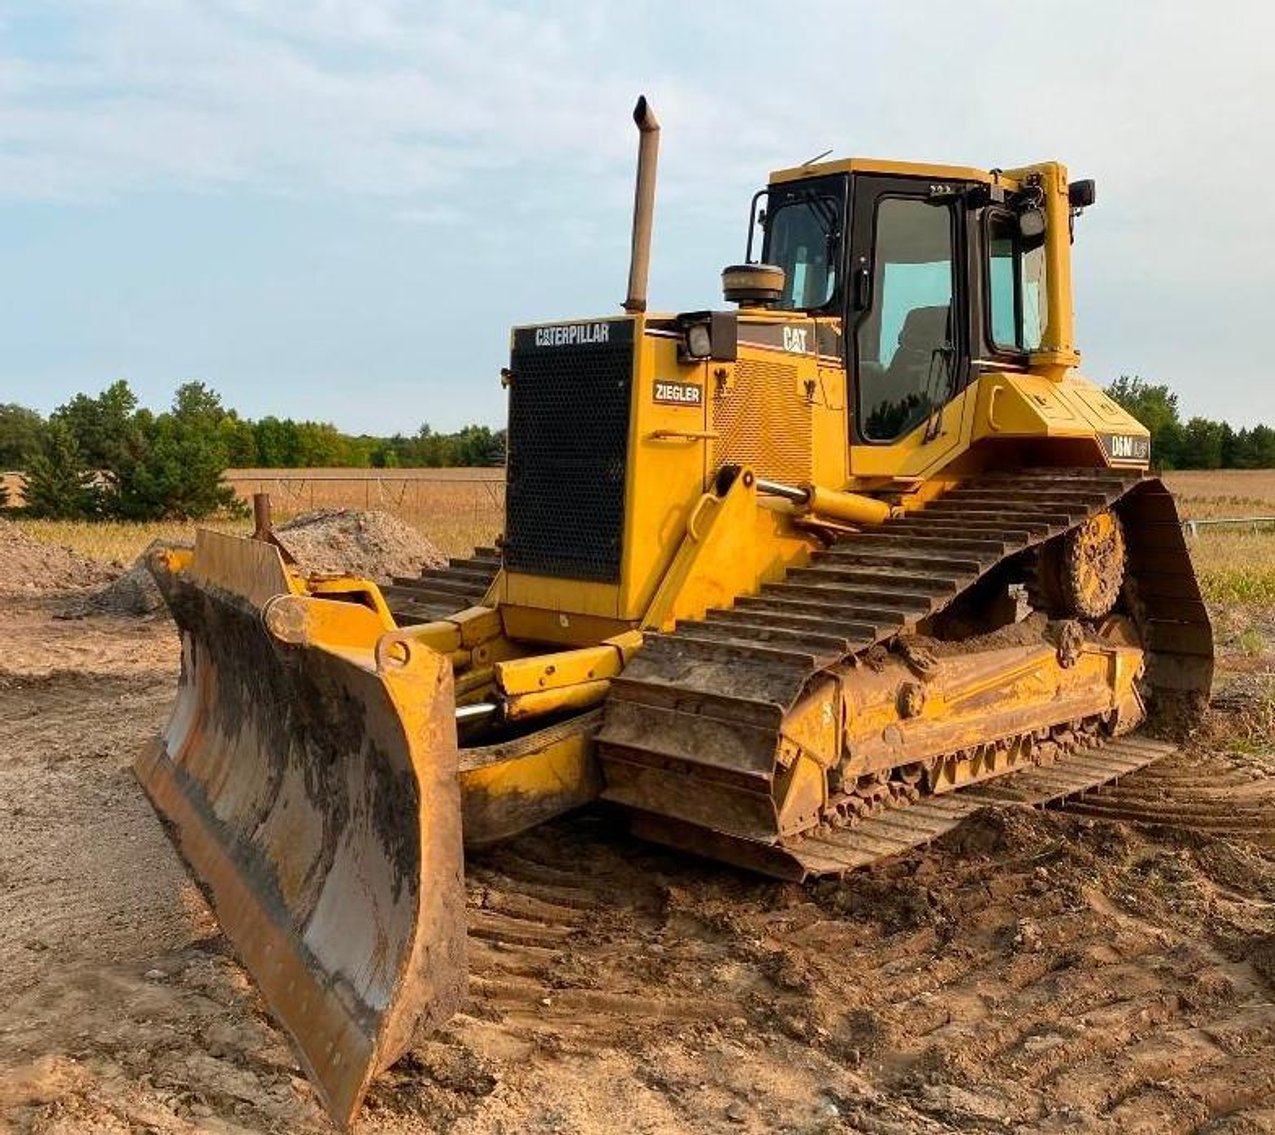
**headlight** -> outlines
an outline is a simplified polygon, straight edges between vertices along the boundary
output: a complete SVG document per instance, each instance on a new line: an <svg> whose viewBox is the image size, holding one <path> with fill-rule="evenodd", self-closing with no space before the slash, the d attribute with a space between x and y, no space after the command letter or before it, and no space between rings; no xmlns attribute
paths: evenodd
<svg viewBox="0 0 1275 1135"><path fill-rule="evenodd" d="M684 364L711 359L728 362L735 361L737 357L738 329L736 312L695 311L682 313L675 317L675 327L678 333L677 346L678 361Z"/></svg>
<svg viewBox="0 0 1275 1135"><path fill-rule="evenodd" d="M712 341L709 325L702 323L691 324L686 330L685 341L685 349L688 356L695 359L703 359L712 356Z"/></svg>

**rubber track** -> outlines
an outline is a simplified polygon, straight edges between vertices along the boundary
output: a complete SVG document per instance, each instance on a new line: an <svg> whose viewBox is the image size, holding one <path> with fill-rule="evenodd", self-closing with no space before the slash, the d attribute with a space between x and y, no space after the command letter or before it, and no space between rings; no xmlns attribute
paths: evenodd
<svg viewBox="0 0 1275 1135"><path fill-rule="evenodd" d="M598 746L604 770L617 764L678 771L688 796L728 789L744 794L769 791L769 775L783 717L813 677L829 666L914 629L1005 562L1115 505L1125 520L1130 576L1135 582L1139 619L1148 642L1148 677L1153 687L1207 692L1212 666L1212 633L1186 549L1172 497L1158 479L1107 469L1032 469L1015 473L991 474L959 484L921 509L840 541L754 596L740 598L731 609L710 610L703 619L680 623L672 633L649 635L642 651L613 682ZM847 860L871 861L853 850L863 825L837 834ZM640 827L644 801L610 789L603 795L634 810ZM663 814L657 824L682 820Z"/></svg>
<svg viewBox="0 0 1275 1135"><path fill-rule="evenodd" d="M383 594L397 623L406 626L442 619L461 610L481 603L501 566L500 552L495 547L478 547L470 557L449 559L447 567L426 569L418 577L395 577L391 586L383 588Z"/></svg>

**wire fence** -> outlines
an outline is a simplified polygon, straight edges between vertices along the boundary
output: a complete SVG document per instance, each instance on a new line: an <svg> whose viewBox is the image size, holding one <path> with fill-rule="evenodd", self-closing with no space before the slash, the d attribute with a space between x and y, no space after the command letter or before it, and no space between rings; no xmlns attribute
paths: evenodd
<svg viewBox="0 0 1275 1135"><path fill-rule="evenodd" d="M228 470L223 479L247 503L255 493L269 493L275 515L281 518L320 508L359 508L386 511L412 523L425 524L445 519L455 521L469 520L480 526L496 522L504 511L504 469L461 470L392 470L360 471L308 470Z"/></svg>
<svg viewBox="0 0 1275 1135"><path fill-rule="evenodd" d="M1201 528L1222 527L1247 528L1254 533L1268 531L1275 531L1275 516L1250 516L1246 517L1233 517L1187 518L1182 520L1182 526L1190 537L1198 537Z"/></svg>

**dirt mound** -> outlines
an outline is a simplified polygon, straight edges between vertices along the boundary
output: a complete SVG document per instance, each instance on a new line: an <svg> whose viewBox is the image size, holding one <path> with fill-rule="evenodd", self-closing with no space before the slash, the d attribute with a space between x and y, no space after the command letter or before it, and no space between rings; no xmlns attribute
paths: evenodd
<svg viewBox="0 0 1275 1135"><path fill-rule="evenodd" d="M157 539L152 542L125 572L77 604L72 613L75 617L98 614L144 616L163 610L164 602L161 592L145 562L152 550L161 547L193 546L191 542Z"/></svg>
<svg viewBox="0 0 1275 1135"><path fill-rule="evenodd" d="M133 615L146 615L163 608L163 598L143 559L139 558L131 568L91 597L87 605L94 611Z"/></svg>
<svg viewBox="0 0 1275 1135"><path fill-rule="evenodd" d="M276 527L275 536L304 570L312 572L350 573L383 582L394 576L415 576L424 568L446 565L446 557L417 530L385 512L350 509L319 509L301 514Z"/></svg>
<svg viewBox="0 0 1275 1135"><path fill-rule="evenodd" d="M10 521L0 519L0 597L42 596L74 591L103 584L119 574L119 569L80 555L69 548L35 540Z"/></svg>

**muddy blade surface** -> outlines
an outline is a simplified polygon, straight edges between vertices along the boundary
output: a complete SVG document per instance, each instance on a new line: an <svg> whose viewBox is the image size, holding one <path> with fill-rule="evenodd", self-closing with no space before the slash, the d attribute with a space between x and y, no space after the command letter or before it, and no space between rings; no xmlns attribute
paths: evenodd
<svg viewBox="0 0 1275 1135"><path fill-rule="evenodd" d="M186 572L160 580L184 640L179 694L168 729L137 759L136 774L275 1018L288 1032L303 1065L338 1124L349 1124L373 1075L402 1055L416 1030L446 1020L461 1003L465 978L462 858L450 668L439 656L423 651L391 670L380 670L371 656L313 646L283 647L266 630L259 611L275 550L239 552L223 544L223 555L265 559L222 572L219 580ZM204 548L204 566L217 576L216 549Z"/></svg>

